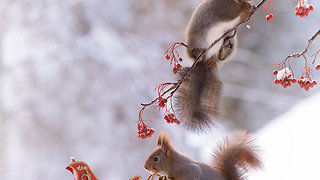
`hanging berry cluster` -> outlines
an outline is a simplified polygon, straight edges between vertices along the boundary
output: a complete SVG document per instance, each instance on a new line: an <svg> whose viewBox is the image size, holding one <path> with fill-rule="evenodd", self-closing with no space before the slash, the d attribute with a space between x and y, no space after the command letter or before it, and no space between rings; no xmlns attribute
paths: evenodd
<svg viewBox="0 0 320 180"><path fill-rule="evenodd" d="M266 2L266 4L264 8L265 13L266 13L265 17L267 21L269 21L273 19L273 14L271 14L271 11L275 11L275 9L274 5L273 0L268 0L270 1Z"/></svg>
<svg viewBox="0 0 320 180"><path fill-rule="evenodd" d="M274 70L273 73L275 75L277 75L277 77L274 81L275 84L279 84L283 86L285 88L290 87L291 85L296 83L297 81L294 77L294 75L289 68L288 69L287 67L279 71L278 70Z"/></svg>
<svg viewBox="0 0 320 180"><path fill-rule="evenodd" d="M141 139L145 139L149 137L153 137L152 136L155 132L155 130L151 128L145 123L143 121L139 123L138 122L137 130L138 134L138 138Z"/></svg>
<svg viewBox="0 0 320 180"><path fill-rule="evenodd" d="M299 0L297 6L295 8L296 12L295 13L296 16L300 16L301 18L306 17L307 17L311 10L312 12L313 10L314 9L312 5L309 4L307 0Z"/></svg>
<svg viewBox="0 0 320 180"><path fill-rule="evenodd" d="M178 51L176 49L181 46L183 46L187 47L184 43L180 42L175 42L177 43L172 44L167 50L165 53L165 57L170 63L174 65L173 69L173 73L175 74L182 69L182 65L179 63L183 61L183 60L179 55Z"/></svg>
<svg viewBox="0 0 320 180"><path fill-rule="evenodd" d="M298 80L299 81L297 81L301 88L305 89L307 91L311 88L313 88L316 84L317 86L317 82L315 80L311 80L311 78L309 77L305 77L301 76Z"/></svg>
<svg viewBox="0 0 320 180"><path fill-rule="evenodd" d="M173 93L174 93L178 84L179 83L163 83L159 85L154 89L158 93L158 97L154 100L152 101L148 104L142 104L143 106L139 113L139 117L137 129L139 139L145 139L152 136L153 135L155 131L147 125L143 119L143 114L145 107L155 103L156 105L152 107L156 110L160 111L161 109L165 109L164 118L168 124L176 123L178 126L181 122L176 118L174 108L173 110L172 99ZM165 97L163 96L170 91L171 93L169 96Z"/></svg>
<svg viewBox="0 0 320 180"><path fill-rule="evenodd" d="M164 119L165 119L167 123L171 124L172 123L176 123L178 126L180 123L180 121L176 118L174 109L173 108L172 99L172 95L168 96L167 98L163 98L161 94L163 94L168 86L176 84L177 83L165 83L158 85L155 89L158 93L158 104L156 107L156 108L159 107L159 112L160 110L160 108L165 108ZM170 103L167 102L169 101Z"/></svg>
<svg viewBox="0 0 320 180"><path fill-rule="evenodd" d="M139 113L139 118L137 124L138 122L137 128L138 138L141 139L145 139L149 137L153 137L152 136L155 132L155 130L147 125L144 121L146 121L142 119L143 115L144 108L142 108Z"/></svg>

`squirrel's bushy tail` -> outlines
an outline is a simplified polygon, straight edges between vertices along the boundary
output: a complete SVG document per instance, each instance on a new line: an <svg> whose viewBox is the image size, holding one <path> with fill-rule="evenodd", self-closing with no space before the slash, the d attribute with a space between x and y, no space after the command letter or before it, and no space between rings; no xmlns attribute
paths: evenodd
<svg viewBox="0 0 320 180"><path fill-rule="evenodd" d="M204 61L200 61L188 74L178 90L175 103L175 108L177 112L178 119L183 122L184 126L191 130L202 132L209 130L215 124L214 120L218 119L220 115L219 111L219 107L222 88L222 84L218 76L218 68L215 62L213 67L208 67L208 63ZM190 69L185 67L180 74L182 76Z"/></svg>
<svg viewBox="0 0 320 180"><path fill-rule="evenodd" d="M228 136L217 146L219 147L215 150L213 155L214 157L214 168L218 171L228 180L242 180L246 179L246 173L251 170L257 170L263 167L261 160L257 153L258 150L254 143L254 139L251 139L252 134L247 134L245 130L242 132L236 132L230 136L226 135Z"/></svg>

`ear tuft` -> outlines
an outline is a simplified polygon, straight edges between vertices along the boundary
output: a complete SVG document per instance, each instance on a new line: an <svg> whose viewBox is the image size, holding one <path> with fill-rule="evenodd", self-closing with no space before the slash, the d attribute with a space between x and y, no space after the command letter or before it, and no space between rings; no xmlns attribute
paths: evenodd
<svg viewBox="0 0 320 180"><path fill-rule="evenodd" d="M157 142L157 146L162 146L163 142L163 137L166 135L164 134L168 134L166 133L168 132L160 131L158 135Z"/></svg>
<svg viewBox="0 0 320 180"><path fill-rule="evenodd" d="M170 138L169 134L166 132L161 131L158 136L157 145L158 146L160 147L161 151L167 155L168 157L170 150L172 150Z"/></svg>

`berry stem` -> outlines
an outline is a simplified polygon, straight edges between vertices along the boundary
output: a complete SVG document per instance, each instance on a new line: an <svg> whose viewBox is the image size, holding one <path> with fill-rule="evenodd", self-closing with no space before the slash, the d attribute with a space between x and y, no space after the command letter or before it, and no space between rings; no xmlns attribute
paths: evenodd
<svg viewBox="0 0 320 180"><path fill-rule="evenodd" d="M279 63L277 63L279 64L275 63L270 66L277 65L279 66L279 69L285 68L286 67L286 63L288 60L288 65L290 70L292 70L291 67L290 62L290 58L298 58L302 56L306 59L305 55L307 52L312 42L319 36L320 32L320 30L318 30L308 41L308 43L306 47L303 52L292 54L293 55L289 55L283 60ZM314 64L316 57L320 50L316 53L315 58L312 64Z"/></svg>

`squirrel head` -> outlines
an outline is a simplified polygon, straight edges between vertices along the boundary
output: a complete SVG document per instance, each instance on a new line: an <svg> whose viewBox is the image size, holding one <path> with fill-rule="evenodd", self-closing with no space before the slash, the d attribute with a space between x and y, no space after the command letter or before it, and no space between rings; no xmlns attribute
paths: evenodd
<svg viewBox="0 0 320 180"><path fill-rule="evenodd" d="M145 162L145 164L144 168L148 171L153 173L157 172L162 171L167 174L169 169L167 168L171 168L172 161L173 149L170 143L170 138L168 133L166 132L160 132L158 136L157 142L157 146L150 154Z"/></svg>

